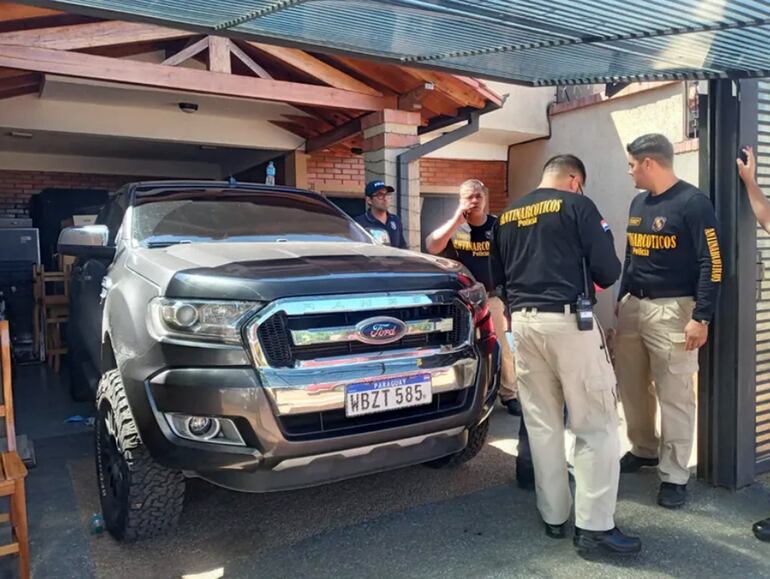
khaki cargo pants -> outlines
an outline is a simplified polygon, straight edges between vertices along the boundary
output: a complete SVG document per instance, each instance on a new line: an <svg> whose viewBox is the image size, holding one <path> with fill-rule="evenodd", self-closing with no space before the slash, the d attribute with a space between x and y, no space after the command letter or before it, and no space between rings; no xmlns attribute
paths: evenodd
<svg viewBox="0 0 770 579"><path fill-rule="evenodd" d="M516 380L514 367L513 354L510 350L505 336L505 332L507 327L507 321L505 315L505 303L499 298L493 297L488 300L488 305L498 341L500 345L501 357L501 382L499 390L499 396L502 402L506 402L517 397L516 394Z"/></svg>
<svg viewBox="0 0 770 579"><path fill-rule="evenodd" d="M576 485L575 504L576 526L586 530L603 531L613 528L619 479L619 443L614 374L604 338L597 322L591 332L578 331L575 313L541 313L534 310L512 312L512 327L516 344L516 368L519 396L528 430L536 481L537 505L543 519L548 524L562 524L568 519L572 504L565 453L564 428L564 407L566 402L568 414L568 426L575 436L574 472Z"/></svg>
<svg viewBox="0 0 770 579"><path fill-rule="evenodd" d="M618 329L615 360L619 389L627 423L628 435L634 455L645 458L658 458L660 479L664 482L686 484L689 478L688 462L692 451L696 413L696 403L692 378L698 369L698 351L685 352L685 326L692 318L694 300L689 297L650 299L639 299L629 294L621 299L618 312ZM656 435L656 393L661 411L661 425L660 438Z"/></svg>

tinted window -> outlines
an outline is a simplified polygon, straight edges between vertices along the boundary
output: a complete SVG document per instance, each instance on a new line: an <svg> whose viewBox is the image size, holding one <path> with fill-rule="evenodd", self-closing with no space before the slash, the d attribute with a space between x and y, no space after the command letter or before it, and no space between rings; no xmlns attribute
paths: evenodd
<svg viewBox="0 0 770 579"><path fill-rule="evenodd" d="M146 245L163 245L169 243L189 242L294 241L348 241L371 242L350 219L322 199L293 193L249 193L226 191L174 191L137 199L133 220L133 235L135 240Z"/></svg>

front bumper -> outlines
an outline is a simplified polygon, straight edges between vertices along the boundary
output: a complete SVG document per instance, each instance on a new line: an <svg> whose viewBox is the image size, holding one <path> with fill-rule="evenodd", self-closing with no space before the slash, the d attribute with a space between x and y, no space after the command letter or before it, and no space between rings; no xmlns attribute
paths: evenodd
<svg viewBox="0 0 770 579"><path fill-rule="evenodd" d="M446 313L457 303L456 292L442 290L424 293L331 296L323 299L289 299L273 302L245 330L251 350L155 342L147 350L125 359L120 368L129 402L145 446L158 463L233 489L259 492L304 487L424 462L463 450L469 428L486 419L493 406L498 385L499 351L491 334L482 338L470 323L460 325L456 340L444 345L426 339L426 346L350 352L346 355L299 359L290 365L273 364L261 350L256 334L259 324L277 312L301 318L340 312L384 312L394 308L435 308ZM432 404L348 419L345 415L345 386L354 382L416 373L431 375L433 398ZM244 445L236 446L183 439L172 430L165 416L169 413L227 418L233 422ZM414 328L427 333L439 331L446 320L442 319Z"/></svg>
<svg viewBox="0 0 770 579"><path fill-rule="evenodd" d="M143 381L131 377L130 372L122 371L133 414L140 425L142 440L155 460L160 464L232 489L260 492L300 488L424 462L462 450L467 442L467 429L485 419L494 405L497 385L497 355L493 353L474 358L474 371L469 384L456 384L459 392L468 396L467 403L458 411L425 420L403 421L374 428L370 426L344 434L295 441L284 432L272 398L260 382L257 372L251 367L176 368L162 371ZM169 412L230 418L237 426L246 446L233 446L189 441L178 437L170 428L163 414ZM438 377L450 375L465 376L468 359L460 358L454 365L432 367Z"/></svg>

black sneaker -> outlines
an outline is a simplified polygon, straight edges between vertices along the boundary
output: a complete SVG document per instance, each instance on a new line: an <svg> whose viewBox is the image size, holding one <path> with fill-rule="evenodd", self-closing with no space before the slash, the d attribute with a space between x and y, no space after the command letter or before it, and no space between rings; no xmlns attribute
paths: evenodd
<svg viewBox="0 0 770 579"><path fill-rule="evenodd" d="M687 496L686 491L686 484L682 485L664 482L660 486L657 502L661 506L672 509L681 507L685 505Z"/></svg>
<svg viewBox="0 0 770 579"><path fill-rule="evenodd" d="M754 523L752 530L756 538L762 541L766 542L770 542L770 518L768 518Z"/></svg>
<svg viewBox="0 0 770 579"><path fill-rule="evenodd" d="M508 413L514 416L521 416L522 414L521 407L518 399L514 398L506 401L501 401L502 406L506 408Z"/></svg>
<svg viewBox="0 0 770 579"><path fill-rule="evenodd" d="M544 522L545 532L546 536L550 538L557 539L561 539L566 538L566 527L567 523L566 521L563 523L558 525L554 525Z"/></svg>
<svg viewBox="0 0 770 579"><path fill-rule="evenodd" d="M534 468L532 464L524 461L516 460L516 473L517 485L524 490L535 490L535 479Z"/></svg>
<svg viewBox="0 0 770 579"><path fill-rule="evenodd" d="M621 473L633 473L638 471L643 467L657 467L659 463L658 458L644 458L636 456L629 451L620 460L620 469Z"/></svg>
<svg viewBox="0 0 770 579"><path fill-rule="evenodd" d="M573 543L579 555L584 556L590 556L601 552L609 554L629 555L637 553L641 551L641 541L639 538L627 536L620 531L617 527L607 531L590 531L581 529L576 526Z"/></svg>

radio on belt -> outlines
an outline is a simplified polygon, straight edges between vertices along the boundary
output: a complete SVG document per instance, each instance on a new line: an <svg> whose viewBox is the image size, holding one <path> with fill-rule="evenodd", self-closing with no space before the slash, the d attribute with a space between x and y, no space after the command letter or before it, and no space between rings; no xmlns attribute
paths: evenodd
<svg viewBox="0 0 770 579"><path fill-rule="evenodd" d="M576 308L577 324L579 331L591 331L593 328L593 313L588 284L587 267L585 257L582 261L584 288L584 292L577 297Z"/></svg>

